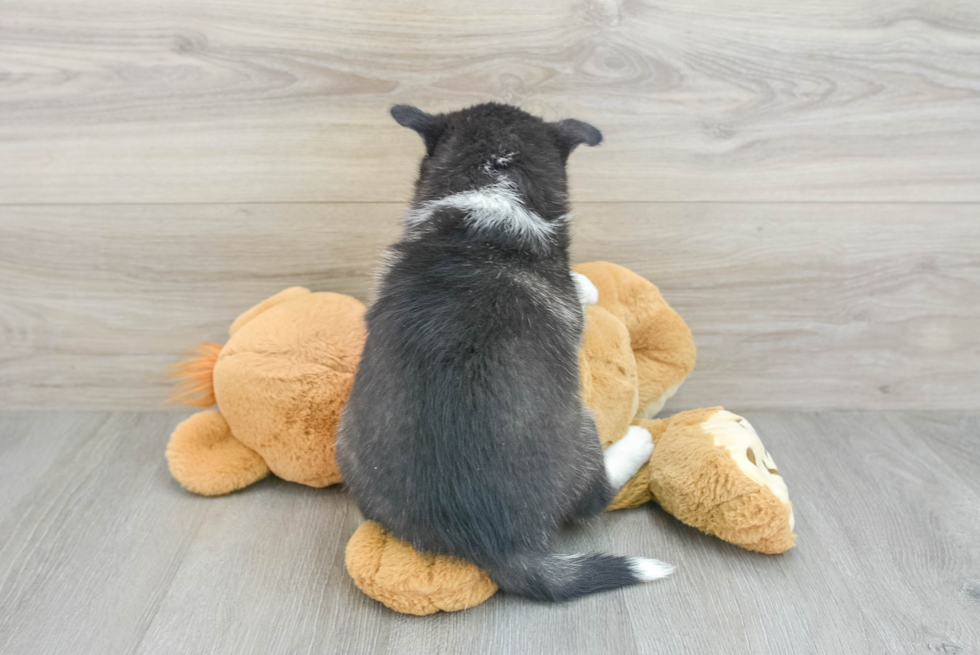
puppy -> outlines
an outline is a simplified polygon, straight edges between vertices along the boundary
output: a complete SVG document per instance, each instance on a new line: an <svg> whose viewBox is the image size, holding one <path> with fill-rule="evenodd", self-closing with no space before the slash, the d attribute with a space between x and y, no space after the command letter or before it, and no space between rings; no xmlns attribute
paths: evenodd
<svg viewBox="0 0 980 655"><path fill-rule="evenodd" d="M419 550L465 558L485 569L504 591L554 602L664 577L673 568L656 560L592 554L568 556L549 553L549 542L565 521L590 518L603 511L618 490L650 456L653 446L649 432L637 427L603 454L591 414L580 399L578 355L583 327L583 302L596 302L597 292L584 276L575 281L569 270L566 159L579 144L598 145L603 137L593 125L571 119L550 123L510 106L491 103L436 116L403 104L390 110L396 121L420 134L426 149L401 239L391 247L376 300L367 313L368 337L337 440L340 469L362 513Z"/></svg>

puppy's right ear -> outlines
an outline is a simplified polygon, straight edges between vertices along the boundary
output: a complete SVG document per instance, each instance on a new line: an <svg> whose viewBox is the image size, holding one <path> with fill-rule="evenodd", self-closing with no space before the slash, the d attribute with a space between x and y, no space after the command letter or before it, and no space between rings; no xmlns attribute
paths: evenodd
<svg viewBox="0 0 980 655"><path fill-rule="evenodd" d="M393 118L401 125L414 130L423 138L429 157L433 154L438 141L446 129L447 124L444 115L431 115L413 106L401 104L393 106L390 111Z"/></svg>
<svg viewBox="0 0 980 655"><path fill-rule="evenodd" d="M590 146L599 145L602 141L602 134L597 128L588 123L574 119L564 119L552 124L556 131L563 158L567 158L572 151L579 145L584 144Z"/></svg>

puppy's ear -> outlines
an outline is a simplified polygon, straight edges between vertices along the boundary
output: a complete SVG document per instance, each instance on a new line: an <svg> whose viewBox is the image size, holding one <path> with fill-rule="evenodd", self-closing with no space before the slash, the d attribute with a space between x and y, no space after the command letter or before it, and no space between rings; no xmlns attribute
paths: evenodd
<svg viewBox="0 0 980 655"><path fill-rule="evenodd" d="M431 115L413 106L401 104L393 106L390 111L393 118L401 125L414 130L423 138L429 157L433 154L437 143L447 127L446 118L442 115Z"/></svg>
<svg viewBox="0 0 980 655"><path fill-rule="evenodd" d="M602 142L602 134L598 129L590 124L576 119L565 119L552 124L558 137L563 156L567 158L570 153L580 144L585 144L589 146L596 146Z"/></svg>

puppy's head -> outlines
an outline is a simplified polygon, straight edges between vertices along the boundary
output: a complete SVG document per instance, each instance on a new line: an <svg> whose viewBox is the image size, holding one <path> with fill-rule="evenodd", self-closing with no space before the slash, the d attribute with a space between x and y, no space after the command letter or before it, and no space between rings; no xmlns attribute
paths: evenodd
<svg viewBox="0 0 980 655"><path fill-rule="evenodd" d="M566 182L565 164L570 153L580 144L595 146L603 140L600 131L587 123L572 118L550 123L508 104L486 103L449 113L429 114L411 105L395 105L390 112L397 122L416 131L423 139L426 149L416 187L416 202L422 202L502 183L510 184L531 207L545 216L565 212Z"/></svg>

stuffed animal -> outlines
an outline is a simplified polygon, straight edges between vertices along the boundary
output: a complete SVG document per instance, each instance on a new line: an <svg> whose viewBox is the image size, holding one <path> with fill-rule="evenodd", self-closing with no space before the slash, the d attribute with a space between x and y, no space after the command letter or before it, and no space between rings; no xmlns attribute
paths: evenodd
<svg viewBox="0 0 980 655"><path fill-rule="evenodd" d="M296 287L284 290L245 312L233 322L227 344L203 343L196 348L199 356L177 364L172 373L180 380L174 400L204 407L217 403L219 411L210 410L198 413L179 424L172 434L166 453L172 475L188 490L204 495L226 494L256 482L272 472L280 478L319 488L342 481L333 449L339 416L348 397L366 337L363 304L348 296L331 293L315 293Z"/></svg>
<svg viewBox="0 0 980 655"><path fill-rule="evenodd" d="M652 420L688 375L695 362L695 349L689 328L652 283L620 266L599 261L577 267L599 290L598 304L588 307L580 361L583 400L592 409L604 448L624 436L632 424L649 429L656 445L651 458L620 491L608 509L632 508L654 499L682 522L747 549L765 553L780 553L794 546L793 515L785 483L754 429L746 420L719 407L686 411L666 419ZM334 456L334 436L365 341L364 306L349 296L290 288L250 309L233 323L228 343L199 345L197 357L179 364L174 373L183 381L175 398L189 403L220 408L197 413L176 427L166 450L171 472L186 489L204 495L221 495L254 483L271 472L285 479L320 488L342 481ZM356 530L347 547L347 568L359 588L396 611L419 615L472 607L492 595L497 587L482 570L464 560L420 553L369 521Z"/></svg>

